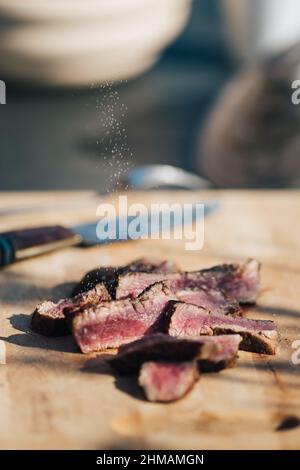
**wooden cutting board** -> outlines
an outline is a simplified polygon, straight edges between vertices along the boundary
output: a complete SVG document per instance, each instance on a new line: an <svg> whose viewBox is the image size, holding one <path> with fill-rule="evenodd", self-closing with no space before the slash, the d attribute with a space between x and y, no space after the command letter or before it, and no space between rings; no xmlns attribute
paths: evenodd
<svg viewBox="0 0 300 470"><path fill-rule="evenodd" d="M294 191L226 191L198 193L171 192L135 194L128 195L131 201L200 202L211 198L220 200L220 209L205 220L205 246L200 252L185 251L183 241L147 240L86 249L72 248L20 263L0 271L0 448L69 449L123 448L200 449L300 449L300 427L296 425L300 415L300 365L295 364L297 358L292 343L300 338L300 192ZM257 306L249 309L247 315L252 318L272 319L276 322L280 333L279 352L274 358L241 352L237 367L215 374L203 375L194 389L184 400L168 405L146 403L131 380L112 377L104 362L105 355L84 356L77 351L71 337L52 339L42 337L29 331L30 315L38 301L45 299L57 299L70 293L70 282L75 282L87 271L99 265L119 265L142 256L155 256L159 258L173 258L183 269L192 270L224 262L240 262L249 257L258 258L262 263L262 287ZM78 202L88 195L77 193L1 193L0 209L39 202L58 203L59 210L49 209L35 213L1 216L1 229L58 222L66 224L95 218L95 202L63 209L63 201L71 197Z"/></svg>

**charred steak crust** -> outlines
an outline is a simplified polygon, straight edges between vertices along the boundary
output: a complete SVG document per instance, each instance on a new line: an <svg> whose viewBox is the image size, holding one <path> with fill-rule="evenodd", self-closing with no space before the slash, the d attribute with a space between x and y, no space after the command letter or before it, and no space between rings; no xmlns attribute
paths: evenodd
<svg viewBox="0 0 300 470"><path fill-rule="evenodd" d="M197 361L200 371L216 371L233 364L237 356L239 345L242 339L240 335L230 335L214 337L204 337L192 339L180 338L175 338L165 334L157 333L157 334L146 337L124 346L120 347L118 354L108 361L112 368L121 374L131 374L137 372L144 362L152 361L175 362L184 362Z"/></svg>
<svg viewBox="0 0 300 470"><path fill-rule="evenodd" d="M70 334L70 331L63 313L63 309L60 302L56 303L49 301L44 301L38 305L33 313L31 321L31 329L35 332L41 334L45 336L62 336Z"/></svg>
<svg viewBox="0 0 300 470"><path fill-rule="evenodd" d="M92 270L85 274L83 278L80 281L74 288L72 292L72 297L85 292L95 287L98 284L103 284L106 288L112 297L117 270L119 268L109 267L102 267Z"/></svg>
<svg viewBox="0 0 300 470"><path fill-rule="evenodd" d="M182 398L191 390L198 379L198 370L195 362L156 362L151 361L143 364L140 371L138 381L140 386L143 390L148 401L166 403L175 401Z"/></svg>
<svg viewBox="0 0 300 470"><path fill-rule="evenodd" d="M119 275L129 272L158 272L165 273L178 272L179 270L178 266L171 260L157 260L150 258L140 258L124 266L118 267L101 267L88 272L75 287L73 291L73 296L86 291L92 288L99 283L103 283L108 290L112 298L115 298L115 293Z"/></svg>
<svg viewBox="0 0 300 470"><path fill-rule="evenodd" d="M69 299L63 299L56 303L49 301L41 302L36 308L32 315L31 326L32 330L45 336L63 336L71 333L65 315L65 311L71 311L74 313L79 310L88 306L99 303L100 301L109 300L110 296L104 285L98 284L92 289Z"/></svg>

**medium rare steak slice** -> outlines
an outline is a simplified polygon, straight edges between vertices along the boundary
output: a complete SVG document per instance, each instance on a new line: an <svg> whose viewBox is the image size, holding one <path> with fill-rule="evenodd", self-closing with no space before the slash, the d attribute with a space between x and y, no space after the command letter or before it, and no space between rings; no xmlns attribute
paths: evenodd
<svg viewBox="0 0 300 470"><path fill-rule="evenodd" d="M88 272L76 286L73 291L73 295L84 292L92 288L99 283L103 283L112 295L113 298L118 277L119 276L127 272L153 272L168 273L180 271L172 260L157 260L150 258L141 258L125 266L119 267L101 267Z"/></svg>
<svg viewBox="0 0 300 470"><path fill-rule="evenodd" d="M70 319L73 334L78 345L83 353L95 352L109 348L117 348L122 345L133 341L158 329L161 325L162 320L167 320L164 314L170 301L176 299L170 290L168 284L161 282L152 286L144 292L136 299L130 299L118 300L107 302L102 302L89 308L85 308L80 312L76 311L76 315L72 319L72 310L66 309L65 313Z"/></svg>
<svg viewBox="0 0 300 470"><path fill-rule="evenodd" d="M251 259L243 264L226 264L202 271L203 276L207 279L207 283L212 289L217 287L223 289L240 303L244 304L255 303L260 287L260 264L256 259Z"/></svg>
<svg viewBox="0 0 300 470"><path fill-rule="evenodd" d="M165 334L158 333L143 338L121 347L117 355L108 361L119 374L127 374L136 373L144 362L152 361L175 362L184 362L197 361L199 365L200 370L218 370L232 364L237 356L238 348L242 338L238 335L230 335L214 337L204 337L192 339L179 338L175 338Z"/></svg>
<svg viewBox="0 0 300 470"><path fill-rule="evenodd" d="M115 295L117 299L124 299L129 297L133 298L137 298L141 293L151 285L165 280L172 281L182 275L175 273L166 274L168 273L146 272L128 272L130 273L125 273L118 276Z"/></svg>
<svg viewBox="0 0 300 470"><path fill-rule="evenodd" d="M198 378L198 372L196 363L190 362L175 363L155 362L145 362L141 368L138 380L139 384L142 388L147 399L152 402L170 402L175 401L183 397L192 389Z"/></svg>
<svg viewBox="0 0 300 470"><path fill-rule="evenodd" d="M116 288L116 298L120 299L128 297L136 298L139 294L151 284L165 280L170 281L173 289L182 290L199 288L220 289L224 290L227 294L238 302L243 303L248 303L255 302L259 287L259 264L256 260L251 260L242 265L223 265L195 272L169 273L166 274L154 272L149 273L134 273L130 272L119 275Z"/></svg>
<svg viewBox="0 0 300 470"><path fill-rule="evenodd" d="M238 334L227 334L229 335L209 336L202 336L200 341L210 342L217 347L217 351L207 360L199 360L198 363L199 369L203 372L215 372L227 368L234 366L235 363L238 356L238 352L240 344L242 340L242 336Z"/></svg>
<svg viewBox="0 0 300 470"><path fill-rule="evenodd" d="M252 352L267 354L275 354L275 347L272 341L278 336L273 321L253 320L230 315L221 315L212 313L203 308L190 304L176 302L171 306L170 313L170 322L168 331L171 336L193 338L203 335L238 334L242 336L242 341L240 345L240 349Z"/></svg>
<svg viewBox="0 0 300 470"><path fill-rule="evenodd" d="M56 303L49 301L43 302L37 306L33 314L31 322L31 328L36 332L48 336L61 336L71 333L67 323L66 318L64 313L66 309L72 310L73 312L84 307L106 300L110 300L110 296L104 285L98 284L91 290L69 299L63 299Z"/></svg>
<svg viewBox="0 0 300 470"><path fill-rule="evenodd" d="M176 295L176 298L180 301L200 306L215 313L225 314L241 314L241 310L239 304L235 300L231 298L222 291L217 289L198 288L182 290L176 290L176 285L173 289L171 284L171 288L172 292Z"/></svg>
<svg viewBox="0 0 300 470"><path fill-rule="evenodd" d="M111 296L106 288L103 284L97 284L96 286L88 291L79 294L70 299L64 300L63 311L64 315L68 320L79 312L81 312L83 308L92 307L98 305L100 302L109 301L111 300Z"/></svg>

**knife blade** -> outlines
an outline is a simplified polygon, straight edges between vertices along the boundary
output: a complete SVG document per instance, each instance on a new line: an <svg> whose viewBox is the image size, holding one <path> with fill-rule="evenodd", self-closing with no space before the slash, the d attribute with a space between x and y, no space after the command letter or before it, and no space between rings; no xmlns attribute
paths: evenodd
<svg viewBox="0 0 300 470"><path fill-rule="evenodd" d="M139 218L140 226L133 237L130 229L131 223L137 219L137 215L120 217L116 217L113 225L118 229L112 232L106 231L106 237L99 237L99 220L67 227L59 225L20 229L12 231L4 232L0 234L0 266L2 267L24 259L43 254L52 251L71 246L88 246L133 240L140 238L151 237L154 233L158 237L163 234L164 228L162 221L165 215L165 211L161 211L154 214L150 214ZM176 211L173 211L174 217L170 219L169 230L173 231L180 225L185 225L194 223L198 219L204 217L213 212L217 209L219 205L215 200L204 205L203 211L197 211L195 205L187 218L176 217ZM102 232L105 227L102 225Z"/></svg>

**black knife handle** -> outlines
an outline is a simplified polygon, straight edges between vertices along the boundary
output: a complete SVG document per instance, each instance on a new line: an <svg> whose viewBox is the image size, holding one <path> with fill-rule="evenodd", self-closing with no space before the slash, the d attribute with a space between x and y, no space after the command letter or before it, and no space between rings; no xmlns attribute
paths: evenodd
<svg viewBox="0 0 300 470"><path fill-rule="evenodd" d="M62 226L47 226L43 227L39 227L5 232L0 234L0 266L8 265L16 261L49 252L61 248L78 244L81 242L81 237L69 229Z"/></svg>

